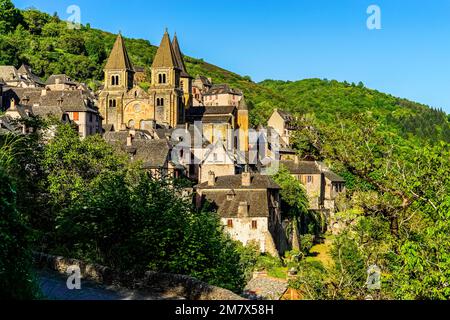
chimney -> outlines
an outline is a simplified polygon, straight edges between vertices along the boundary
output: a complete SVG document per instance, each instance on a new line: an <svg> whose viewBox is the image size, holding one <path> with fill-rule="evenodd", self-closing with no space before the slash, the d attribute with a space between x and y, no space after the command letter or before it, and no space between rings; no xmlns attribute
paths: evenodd
<svg viewBox="0 0 450 320"><path fill-rule="evenodd" d="M238 212L238 216L240 217L244 217L248 216L248 202L241 202L239 203Z"/></svg>
<svg viewBox="0 0 450 320"><path fill-rule="evenodd" d="M251 184L251 174L248 172L243 172L242 175L242 186L247 187L249 187Z"/></svg>
<svg viewBox="0 0 450 320"><path fill-rule="evenodd" d="M295 164L299 164L299 156L298 155L294 155L294 160Z"/></svg>
<svg viewBox="0 0 450 320"><path fill-rule="evenodd" d="M41 96L46 96L47 92L47 89L42 89L41 94Z"/></svg>
<svg viewBox="0 0 450 320"><path fill-rule="evenodd" d="M208 176L208 186L215 186L216 182L216 180L215 173L213 171L209 171Z"/></svg>
<svg viewBox="0 0 450 320"><path fill-rule="evenodd" d="M126 143L127 147L131 147L132 145L132 136L131 134L127 136L127 140Z"/></svg>
<svg viewBox="0 0 450 320"><path fill-rule="evenodd" d="M55 84L60 84L61 82L59 78L56 78L55 80Z"/></svg>
<svg viewBox="0 0 450 320"><path fill-rule="evenodd" d="M10 108L11 110L15 110L16 108L16 102L14 98L13 97L10 101Z"/></svg>

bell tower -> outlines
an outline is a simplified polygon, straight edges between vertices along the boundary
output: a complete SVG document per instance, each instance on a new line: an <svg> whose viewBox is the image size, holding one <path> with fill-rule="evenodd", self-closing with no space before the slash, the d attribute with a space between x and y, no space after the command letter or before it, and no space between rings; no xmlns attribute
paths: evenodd
<svg viewBox="0 0 450 320"><path fill-rule="evenodd" d="M183 92L183 103L185 108L188 109L192 106L193 99L192 98L192 82L193 78L187 72L182 53L179 44L178 39L175 33L172 44L177 62L178 65L181 71L180 74L180 87Z"/></svg>
<svg viewBox="0 0 450 320"><path fill-rule="evenodd" d="M119 32L113 47L104 69L104 88L101 93L99 101L100 107L100 111L104 119L104 123L107 124L113 125L115 130L119 130L123 122L124 96L133 86L134 74L134 69L128 55L122 35Z"/></svg>
<svg viewBox="0 0 450 320"><path fill-rule="evenodd" d="M153 100L155 119L158 124L173 127L184 123L184 117L183 92L180 87L181 70L177 62L177 60L167 29L163 37L154 59L151 70L151 86L149 92Z"/></svg>

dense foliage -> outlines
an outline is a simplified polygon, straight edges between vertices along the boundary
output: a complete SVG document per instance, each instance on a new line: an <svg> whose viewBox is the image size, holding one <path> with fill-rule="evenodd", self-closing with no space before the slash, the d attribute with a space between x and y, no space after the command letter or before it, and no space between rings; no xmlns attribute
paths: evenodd
<svg viewBox="0 0 450 320"><path fill-rule="evenodd" d="M18 151L17 147L21 144L14 137L8 136L0 136L0 241L0 299L32 299L37 297L38 291L33 277L31 261L31 243L30 232L23 215L17 208L17 191L16 184L12 172L15 165L14 160L14 156Z"/></svg>

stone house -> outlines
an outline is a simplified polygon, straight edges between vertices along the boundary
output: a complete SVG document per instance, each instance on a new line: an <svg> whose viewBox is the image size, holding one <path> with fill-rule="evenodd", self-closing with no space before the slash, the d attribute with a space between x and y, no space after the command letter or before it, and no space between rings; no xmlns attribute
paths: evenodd
<svg viewBox="0 0 450 320"><path fill-rule="evenodd" d="M275 109L272 115L268 121L268 127L276 130L282 140L282 144L287 145L287 146L291 145L291 139L292 135L297 129L295 121L296 121L295 117L289 113L279 109Z"/></svg>
<svg viewBox="0 0 450 320"><path fill-rule="evenodd" d="M60 121L66 114L72 122L76 124L79 133L81 137L101 133L102 121L94 102L91 98L80 90L63 90L53 91L46 88L21 88L16 87L7 89L4 93L4 109L7 110L14 106L19 106L23 107L34 115L46 118L54 116Z"/></svg>
<svg viewBox="0 0 450 320"><path fill-rule="evenodd" d="M4 79L3 80L8 87L30 88L38 88L44 86L44 83L40 78L33 74L31 68L28 66L23 64L18 70L13 66L0 66L0 79Z"/></svg>
<svg viewBox="0 0 450 320"><path fill-rule="evenodd" d="M239 241L246 245L250 243L256 243L259 247L260 251L270 253L271 255L278 256L286 249L286 241L281 225L281 217L279 192L280 188L270 177L257 174L252 174L245 172L239 175L234 175L218 177L211 171L207 181L195 186L196 194L196 204L199 209L206 201L211 203L218 213L227 233L234 239Z"/></svg>
<svg viewBox="0 0 450 320"><path fill-rule="evenodd" d="M203 102L205 106L233 106L238 107L239 103L243 97L243 93L239 90L233 89L227 84L216 84L211 86L209 90L203 93Z"/></svg>
<svg viewBox="0 0 450 320"><path fill-rule="evenodd" d="M196 107L200 106L204 106L203 94L209 91L209 90L212 86L212 82L211 78L209 78L199 75L198 74L192 84L193 106Z"/></svg>

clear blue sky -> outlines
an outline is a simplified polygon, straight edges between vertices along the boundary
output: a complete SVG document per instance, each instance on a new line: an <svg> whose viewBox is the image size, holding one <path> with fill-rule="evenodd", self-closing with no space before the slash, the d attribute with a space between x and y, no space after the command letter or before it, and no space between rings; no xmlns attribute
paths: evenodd
<svg viewBox="0 0 450 320"><path fill-rule="evenodd" d="M120 30L126 37L145 38L158 46L165 27L172 33L176 31L179 36L184 53L207 61L243 75L250 75L255 82L267 79L295 80L315 77L357 82L362 81L369 87L444 109L450 114L450 0L370 0L229 0L225 1L177 0L133 0L121 1L93 0L12 0L20 8L34 7L50 13L57 12L64 20L70 15L65 12L68 6L74 4L80 6L82 23L90 23L92 27L116 33ZM372 3L381 7L382 30L371 30L366 27L367 9Z"/></svg>

